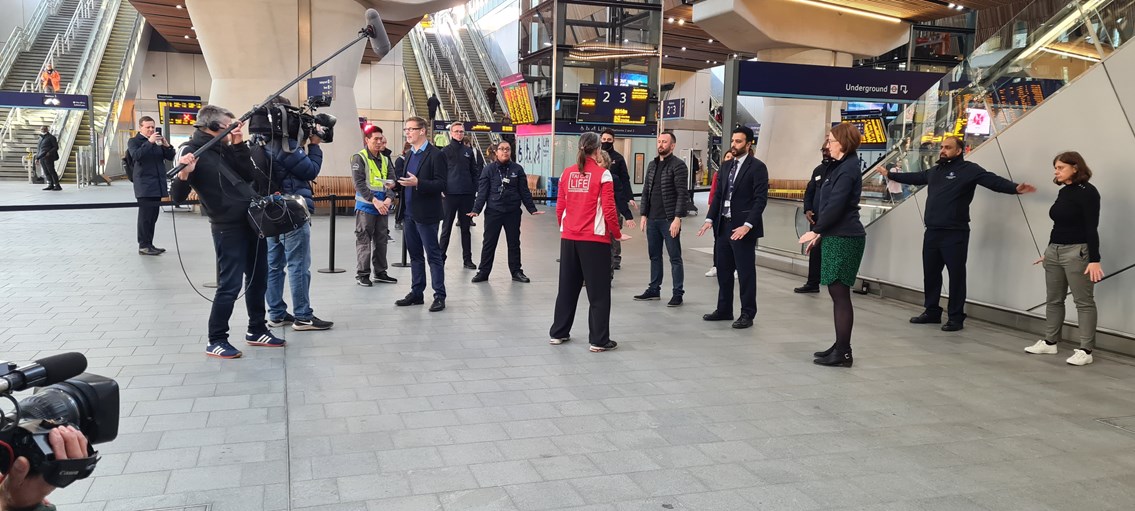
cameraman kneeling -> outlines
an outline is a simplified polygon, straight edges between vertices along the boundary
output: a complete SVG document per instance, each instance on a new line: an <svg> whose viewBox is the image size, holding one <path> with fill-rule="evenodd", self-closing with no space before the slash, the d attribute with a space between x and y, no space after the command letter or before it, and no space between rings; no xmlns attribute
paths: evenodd
<svg viewBox="0 0 1135 511"><path fill-rule="evenodd" d="M57 488L49 484L39 475L28 477L30 466L28 459L21 456L13 463L7 476L0 476L0 511L34 511L55 509L45 498ZM61 426L52 429L47 438L57 460L86 458L88 454L88 441L78 429L71 426Z"/></svg>
<svg viewBox="0 0 1135 511"><path fill-rule="evenodd" d="M322 320L315 316L310 305L311 225L309 221L301 227L293 231L267 239L268 255L267 298L269 325L276 328L291 323L294 330L326 330L334 326L332 322ZM264 143L262 147L254 143L252 154L261 171L269 176L272 193L302 196L310 212L314 214L314 204L311 183L320 173L323 155L319 145L322 141L318 133L312 133L309 139L306 153L299 141L283 137L276 137ZM294 316L287 313L287 304L283 298L283 290L286 273L290 275L289 280L293 303ZM271 101L272 105L291 105L286 98L278 97Z"/></svg>
<svg viewBox="0 0 1135 511"><path fill-rule="evenodd" d="M209 317L207 355L225 359L239 358L243 354L228 342L229 320L243 281L247 277L245 300L249 321L246 337L247 344L255 346L282 347L286 343L269 332L265 320L265 300L267 268L267 246L248 222L249 191L263 195L267 190L267 180L254 165L239 126L220 143L213 145L196 159L191 153L203 146L216 135L226 130L235 119L231 111L208 104L199 111L197 128L190 140L184 144L179 162L186 165L178 174L171 187L171 198L177 204L188 198L190 187L195 190L210 221L217 261L218 286Z"/></svg>

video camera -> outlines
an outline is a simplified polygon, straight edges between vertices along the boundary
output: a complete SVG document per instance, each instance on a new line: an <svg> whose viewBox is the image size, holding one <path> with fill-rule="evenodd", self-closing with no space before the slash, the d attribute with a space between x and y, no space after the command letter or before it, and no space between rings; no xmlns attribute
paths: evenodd
<svg viewBox="0 0 1135 511"><path fill-rule="evenodd" d="M253 135L259 135L269 141L287 139L299 142L317 134L323 142L332 143L334 136L333 128L338 120L333 116L323 113L316 113L316 109L331 106L331 97L326 95L311 96L301 107L295 107L283 102L271 102L253 110L248 126L248 132Z"/></svg>
<svg viewBox="0 0 1135 511"><path fill-rule="evenodd" d="M14 407L14 417L11 411L0 410L0 473L7 474L18 457L28 458L31 474L40 474L47 483L57 487L65 487L77 480L86 478L93 472L99 460L98 453L90 445L112 441L117 437L119 418L119 387L114 380L98 375L84 373L87 363L85 357L78 353L65 353L44 358L20 368L9 362L0 362L0 399L7 399ZM66 425L77 427L88 440L88 454L86 458L57 460L48 439L51 429ZM19 402L10 393L33 387L41 387L32 395Z"/></svg>

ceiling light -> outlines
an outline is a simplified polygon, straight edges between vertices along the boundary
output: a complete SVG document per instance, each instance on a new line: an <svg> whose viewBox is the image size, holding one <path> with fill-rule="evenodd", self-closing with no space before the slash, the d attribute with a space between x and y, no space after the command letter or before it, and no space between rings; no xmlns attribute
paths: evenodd
<svg viewBox="0 0 1135 511"><path fill-rule="evenodd" d="M629 39L626 39L626 38L622 41L625 43L629 42Z"/></svg>
<svg viewBox="0 0 1135 511"><path fill-rule="evenodd" d="M186 39L190 39L190 37L191 36L187 35L182 36Z"/></svg>
<svg viewBox="0 0 1135 511"><path fill-rule="evenodd" d="M859 15L865 17L876 19L893 23L899 23L903 21L899 18L862 10L845 7L815 0L792 0L796 2L837 11L842 12Z"/></svg>
<svg viewBox="0 0 1135 511"><path fill-rule="evenodd" d="M677 23L680 25L684 25L685 24L685 20L683 19L679 19Z"/></svg>
<svg viewBox="0 0 1135 511"><path fill-rule="evenodd" d="M736 54L733 54L733 58L738 58L738 54L734 53Z"/></svg>
<svg viewBox="0 0 1135 511"><path fill-rule="evenodd" d="M681 51L686 51L687 49L687 48L683 46L682 48L681 46Z"/></svg>
<svg viewBox="0 0 1135 511"><path fill-rule="evenodd" d="M946 6L951 9L957 8L956 7L956 5L952 3L950 3Z"/></svg>
<svg viewBox="0 0 1135 511"><path fill-rule="evenodd" d="M673 23L675 22L675 18L674 17L670 17L668 20L669 23Z"/></svg>
<svg viewBox="0 0 1135 511"><path fill-rule="evenodd" d="M710 38L709 40L708 38L708 43L710 44L714 43L714 39Z"/></svg>
<svg viewBox="0 0 1135 511"><path fill-rule="evenodd" d="M177 4L179 5L176 5L176 9L183 9L183 6L181 4Z"/></svg>

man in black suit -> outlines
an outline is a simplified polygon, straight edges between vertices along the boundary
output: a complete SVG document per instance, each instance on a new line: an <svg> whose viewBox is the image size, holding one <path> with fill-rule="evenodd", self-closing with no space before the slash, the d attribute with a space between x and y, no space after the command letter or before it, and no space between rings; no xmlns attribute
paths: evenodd
<svg viewBox="0 0 1135 511"><path fill-rule="evenodd" d="M717 229L715 245L717 276L719 287L718 303L715 311L702 317L707 321L733 320L733 272L736 271L740 288L741 314L732 326L739 329L751 327L756 313L756 288L755 255L757 240L763 236L762 215L767 203L769 186L767 166L751 154L754 137L752 130L742 125L732 131L730 151L733 155L732 161L719 181L704 224L697 234L701 236L711 228Z"/></svg>
<svg viewBox="0 0 1135 511"><path fill-rule="evenodd" d="M405 158L405 163L395 170L398 178L395 189L402 197L403 225L406 247L411 260L412 282L411 292L404 298L396 301L397 306L424 305L425 267L428 260L435 299L428 311L433 312L444 310L446 294L444 282L444 259L439 244L439 227L443 217L442 193L445 191L448 165L445 155L437 148L431 145L428 140L425 120L415 116L407 119L404 126L405 137L410 149Z"/></svg>

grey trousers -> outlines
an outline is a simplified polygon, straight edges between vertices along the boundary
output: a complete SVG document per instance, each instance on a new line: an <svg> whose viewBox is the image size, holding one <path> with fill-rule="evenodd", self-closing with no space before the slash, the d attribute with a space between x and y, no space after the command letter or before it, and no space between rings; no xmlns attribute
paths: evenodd
<svg viewBox="0 0 1135 511"><path fill-rule="evenodd" d="M389 215L372 215L359 211L355 211L356 225L355 231L356 239L357 275L369 275L372 269L376 275L386 271L388 267L387 254L389 226Z"/></svg>
<svg viewBox="0 0 1135 511"><path fill-rule="evenodd" d="M1089 262L1087 244L1049 244L1045 252L1043 264L1046 276L1046 324L1045 339L1051 342L1059 342L1065 315L1065 303L1067 291L1070 287L1077 310L1080 342L1081 349L1090 350L1094 349L1096 337L1097 311L1094 299L1094 284L1084 272Z"/></svg>
<svg viewBox="0 0 1135 511"><path fill-rule="evenodd" d="M612 271L616 268L621 266L621 262L622 258L621 253L621 242L613 237L611 239L611 254L612 252L611 267ZM621 227L624 222L624 217L618 215L617 217Z"/></svg>

